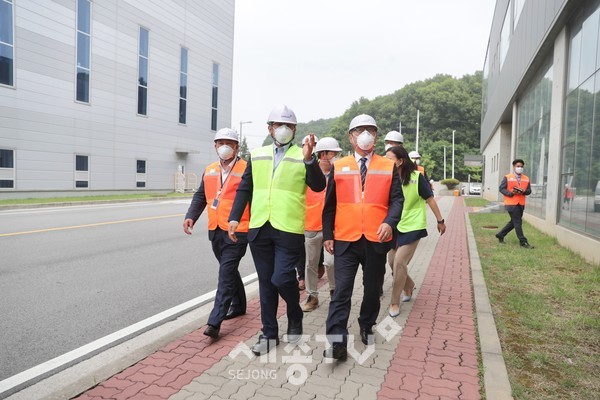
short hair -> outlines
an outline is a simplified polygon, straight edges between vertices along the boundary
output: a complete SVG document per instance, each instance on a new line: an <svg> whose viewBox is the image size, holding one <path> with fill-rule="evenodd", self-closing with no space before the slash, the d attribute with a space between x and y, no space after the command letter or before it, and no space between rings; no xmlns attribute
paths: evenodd
<svg viewBox="0 0 600 400"><path fill-rule="evenodd" d="M521 159L515 159L512 163L513 167L514 166L518 163L520 163L524 165L525 165L525 162Z"/></svg>

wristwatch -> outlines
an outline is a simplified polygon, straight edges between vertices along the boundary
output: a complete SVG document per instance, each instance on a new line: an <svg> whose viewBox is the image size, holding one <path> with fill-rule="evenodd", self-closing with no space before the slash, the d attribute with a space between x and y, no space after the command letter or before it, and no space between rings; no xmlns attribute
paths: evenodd
<svg viewBox="0 0 600 400"><path fill-rule="evenodd" d="M443 218L442 220L438 220L437 223L440 224L444 224L445 222L445 221Z"/></svg>

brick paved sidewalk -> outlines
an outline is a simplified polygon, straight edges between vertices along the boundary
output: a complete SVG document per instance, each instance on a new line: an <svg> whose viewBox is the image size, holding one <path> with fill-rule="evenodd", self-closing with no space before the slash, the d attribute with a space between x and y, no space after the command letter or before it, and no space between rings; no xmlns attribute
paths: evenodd
<svg viewBox="0 0 600 400"><path fill-rule="evenodd" d="M350 334L357 338L354 342L349 338L350 357L344 363L330 362L323 359L325 324L329 301L329 292L327 282L322 280L319 294L320 306L315 311L303 314L305 339L300 345L288 345L283 342L266 357L248 356L248 349L255 342L261 326L258 297L249 302L246 316L223 322L220 339L213 341L202 334L203 328L190 333L77 397L83 400L98 399L277 399L287 398L302 399L479 399L478 363L473 316L473 303L463 203L461 198L442 197L437 200L449 230L441 238L437 232L435 219L429 210L428 226L429 236L421 241L408 271L418 286L412 302L403 303L400 316L394 319L387 316L391 287L391 274L387 274L374 347L366 348L360 341L357 319L362 295L362 276L357 277L349 324ZM284 303L281 299L279 311L280 331L285 332L287 325Z"/></svg>

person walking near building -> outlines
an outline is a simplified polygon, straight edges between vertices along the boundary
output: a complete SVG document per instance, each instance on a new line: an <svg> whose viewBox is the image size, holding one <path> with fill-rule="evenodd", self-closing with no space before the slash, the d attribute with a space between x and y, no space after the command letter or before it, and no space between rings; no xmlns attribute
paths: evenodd
<svg viewBox="0 0 600 400"><path fill-rule="evenodd" d="M393 280L391 300L388 314L393 317L400 315L400 301L405 302L410 301L415 286L414 282L408 274L408 266L414 254L420 239L427 236L426 223L426 203L430 207L437 220L437 231L443 235L446 229L445 223L430 187L423 174L419 173L406 150L401 147L392 147L387 150L386 157L394 162L402 184L404 199L401 219L397 226L397 247L392 262ZM402 290L404 294L401 299Z"/></svg>
<svg viewBox="0 0 600 400"><path fill-rule="evenodd" d="M384 139L385 151L387 151L390 147L397 146L403 146L404 141L403 136L400 132L394 130L387 133Z"/></svg>
<svg viewBox="0 0 600 400"><path fill-rule="evenodd" d="M229 128L223 128L216 132L214 139L215 147L219 160L207 166L204 172L200 186L194 195L183 223L183 229L186 234L191 235L193 227L208 204L208 235L212 245L212 250L219 263L218 285L213 308L208 320L204 334L214 339L218 338L221 324L223 320L230 319L246 313L246 298L245 289L238 269L240 261L246 252L249 217L248 207L243 208L238 229L239 233L237 242L232 242L228 236L228 219L236 192L241 180L242 175L246 168L246 161L238 157L239 141L237 133Z"/></svg>
<svg viewBox="0 0 600 400"><path fill-rule="evenodd" d="M308 187L306 197L306 212L305 237L306 266L305 271L307 298L301 305L303 311L308 312L313 311L319 305L318 290L319 268L321 256L323 249L322 215L325 199L325 191L319 192L314 192ZM339 145L336 139L331 137L324 137L317 141L315 151L321 169L328 181L333 164L342 150ZM323 256L323 264L327 272L327 278L329 282L330 295L335 291L334 258L332 254L325 252Z"/></svg>
<svg viewBox="0 0 600 400"><path fill-rule="evenodd" d="M329 178L323 215L323 232L325 250L334 255L336 288L330 303L326 325L326 332L330 346L324 352L324 357L342 360L347 358L348 323L351 307L351 301L355 277L360 263L362 265L364 293L358 320L361 340L366 345L374 342L372 327L375 323L380 309L380 294L385 273L386 254L392 246L393 228L399 223L403 201L402 188L393 162L374 153L377 131L377 124L373 117L363 114L352 119L349 126L348 137L355 150L355 154L342 158L334 163L333 176Z"/></svg>
<svg viewBox="0 0 600 400"><path fill-rule="evenodd" d="M521 247L529 249L535 248L529 244L527 238L524 236L522 228L522 218L526 202L526 198L531 192L530 179L523 173L525 162L521 159L516 159L512 162L513 168L513 173L505 175L499 186L499 190L504 196L504 201L505 209L510 216L510 220L495 236L501 244L505 243L504 239L509 232L514 229L519 240Z"/></svg>
<svg viewBox="0 0 600 400"><path fill-rule="evenodd" d="M294 343L300 340L303 330L302 325L303 313L299 303L299 290L295 270L304 263L304 236L306 205L306 186L318 193L325 189L326 180L313 154L314 135L303 148L292 144L296 129L297 121L296 116L291 109L284 105L271 110L268 120L268 130L274 141L273 145L264 146L251 151L251 158L242 177L229 218L229 236L233 241L237 241L236 232L240 224L240 219L247 204L251 203L248 240L258 276L261 311L262 331L257 343L252 347L252 352L257 355L265 354L279 343L277 315L278 301L279 295L286 301L288 322L287 335L288 342Z"/></svg>

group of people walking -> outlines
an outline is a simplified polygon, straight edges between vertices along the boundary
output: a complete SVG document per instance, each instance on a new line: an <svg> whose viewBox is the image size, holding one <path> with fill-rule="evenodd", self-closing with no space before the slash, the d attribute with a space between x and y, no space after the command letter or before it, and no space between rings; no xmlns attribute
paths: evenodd
<svg viewBox="0 0 600 400"><path fill-rule="evenodd" d="M249 243L258 277L261 312L262 332L252 350L257 355L263 355L279 344L278 304L280 295L285 302L288 324L284 339L291 343L299 342L303 333L303 313L313 311L319 305L318 277L320 263L327 269L331 298L326 323L326 332L330 345L324 352L325 357L340 360L347 359L348 323L356 273L361 265L364 291L358 319L361 341L366 345L374 342L373 329L380 311L380 302L387 260L392 270L393 284L389 316L399 316L401 302L410 300L415 286L407 268L421 238L426 237L426 204L430 207L437 220L437 231L443 235L446 227L428 181L404 148L402 135L394 131L387 135L385 157L374 153L379 130L375 119L365 114L356 116L350 123L347 137L354 150L352 154L339 158L342 150L335 138L327 137L317 140L312 133L304 138L301 147L293 144L297 123L296 114L285 105L271 111L266 125L274 143L252 150L248 162L238 157L239 141L236 132L228 128L218 130L213 141L219 160L206 167L200 186L193 198L183 223L185 233L190 234L203 209L208 208L208 231L214 254L219 262L219 275L215 303L203 334L218 339L222 321L245 314L247 300L238 267ZM301 304L296 270L305 269L307 299Z"/></svg>

